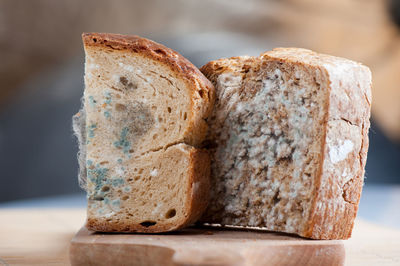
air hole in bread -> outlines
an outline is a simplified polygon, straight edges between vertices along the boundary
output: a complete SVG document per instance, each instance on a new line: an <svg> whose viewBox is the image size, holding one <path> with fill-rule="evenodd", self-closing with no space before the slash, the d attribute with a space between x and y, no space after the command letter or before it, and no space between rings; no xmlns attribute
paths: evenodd
<svg viewBox="0 0 400 266"><path fill-rule="evenodd" d="M168 107L167 109L169 114L170 113L171 113L172 110L171 107Z"/></svg>
<svg viewBox="0 0 400 266"><path fill-rule="evenodd" d="M131 149L130 148L129 153L134 153L134 151L135 150Z"/></svg>
<svg viewBox="0 0 400 266"><path fill-rule="evenodd" d="M280 200L279 196L279 192L280 191L276 192L273 198L273 203L274 205L278 204Z"/></svg>
<svg viewBox="0 0 400 266"><path fill-rule="evenodd" d="M184 115L183 119L184 118L185 121L187 118L187 113L185 111Z"/></svg>
<svg viewBox="0 0 400 266"><path fill-rule="evenodd" d="M95 38L93 38L93 42L95 42L96 44L97 40L96 38Z"/></svg>
<svg viewBox="0 0 400 266"><path fill-rule="evenodd" d="M128 83L128 79L126 77L122 76L119 78L120 83L126 86Z"/></svg>
<svg viewBox="0 0 400 266"><path fill-rule="evenodd" d="M158 54L166 55L166 52L164 50L160 49L157 49L153 51Z"/></svg>
<svg viewBox="0 0 400 266"><path fill-rule="evenodd" d="M161 122L163 121L162 117L158 117L158 121Z"/></svg>
<svg viewBox="0 0 400 266"><path fill-rule="evenodd" d="M93 200L99 201L103 201L104 199L104 197L100 196L95 196L94 195Z"/></svg>
<svg viewBox="0 0 400 266"><path fill-rule="evenodd" d="M139 169L138 174L142 174L143 173L143 169Z"/></svg>
<svg viewBox="0 0 400 266"><path fill-rule="evenodd" d="M109 163L109 161L104 161L100 162L100 165L103 165Z"/></svg>
<svg viewBox="0 0 400 266"><path fill-rule="evenodd" d="M126 195L122 197L122 200L126 201L126 200L130 198L128 197L130 196Z"/></svg>
<svg viewBox="0 0 400 266"><path fill-rule="evenodd" d="M168 219L173 218L176 214L176 210L175 209L171 209L166 213L165 217Z"/></svg>
<svg viewBox="0 0 400 266"><path fill-rule="evenodd" d="M140 178L140 176L135 176L134 179L136 181L138 181Z"/></svg>
<svg viewBox="0 0 400 266"><path fill-rule="evenodd" d="M199 90L198 92L201 98L203 98L204 94L204 91L203 90Z"/></svg>
<svg viewBox="0 0 400 266"><path fill-rule="evenodd" d="M137 85L135 83L129 82L126 87L128 89L132 89L130 90L134 89L137 89Z"/></svg>
<svg viewBox="0 0 400 266"><path fill-rule="evenodd" d="M127 107L125 105L117 103L115 106L116 111L120 111L120 112L128 110L127 109Z"/></svg>
<svg viewBox="0 0 400 266"><path fill-rule="evenodd" d="M142 225L144 227L148 227L156 225L156 222L154 221L143 221L145 222L141 222L140 225Z"/></svg>
<svg viewBox="0 0 400 266"><path fill-rule="evenodd" d="M157 139L158 135L156 134L154 134L153 137L154 140Z"/></svg>
<svg viewBox="0 0 400 266"><path fill-rule="evenodd" d="M103 186L101 190L102 192L106 192L110 190L110 187L108 186Z"/></svg>

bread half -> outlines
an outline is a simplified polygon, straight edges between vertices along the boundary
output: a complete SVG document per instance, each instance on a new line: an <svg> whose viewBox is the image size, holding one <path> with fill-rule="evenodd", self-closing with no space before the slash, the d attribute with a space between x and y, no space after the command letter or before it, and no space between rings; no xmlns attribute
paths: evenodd
<svg viewBox="0 0 400 266"><path fill-rule="evenodd" d="M269 230L285 232L316 239L345 239L350 238L362 188L368 145L368 136L371 101L371 73L367 67L349 60L315 53L309 50L292 48L279 48L256 57L238 57L213 61L200 68L216 87L216 105L209 121L210 131L206 141L212 155L211 176L211 202L201 221L208 223L265 228Z"/></svg>
<svg viewBox="0 0 400 266"><path fill-rule="evenodd" d="M196 67L176 52L152 41L136 36L129 36L110 34L89 33L82 35L86 54L85 73L85 86L83 108L74 119L74 128L80 142L80 175L81 183L87 191L88 199L88 216L87 227L92 230L107 232L160 232L174 230L194 222L201 214L208 202L209 180L209 158L206 152L196 148L204 139L207 129L205 119L209 116L213 104L214 94L213 86Z"/></svg>

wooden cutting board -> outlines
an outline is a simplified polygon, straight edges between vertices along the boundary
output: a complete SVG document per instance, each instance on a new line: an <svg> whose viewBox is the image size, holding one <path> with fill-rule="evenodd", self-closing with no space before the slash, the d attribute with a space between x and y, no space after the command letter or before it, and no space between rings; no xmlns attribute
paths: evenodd
<svg viewBox="0 0 400 266"><path fill-rule="evenodd" d="M161 234L108 234L91 232L83 227L72 240L70 248L70 260L72 265L344 265L345 253L343 241L335 240L324 241L316 240L309 240L292 235L253 230L240 230L221 228L202 227L204 228L188 228L178 232Z"/></svg>

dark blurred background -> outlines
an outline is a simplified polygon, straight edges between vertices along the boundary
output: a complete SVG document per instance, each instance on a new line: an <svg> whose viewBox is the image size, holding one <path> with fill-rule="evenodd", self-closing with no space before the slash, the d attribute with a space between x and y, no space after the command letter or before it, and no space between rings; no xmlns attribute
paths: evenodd
<svg viewBox="0 0 400 266"><path fill-rule="evenodd" d="M373 72L373 124L370 133L370 146L366 174L366 184L387 183L400 183L400 1L363 0L286 0L282 1L272 0L202 0L154 0L138 1L118 0L112 1L98 0L80 1L28 0L22 1L0 0L0 201L75 193L81 192L77 180L78 167L76 157L77 145L71 131L71 116L78 111L83 90L83 79L84 55L80 38L82 32L107 32L139 35L153 39L178 51L198 66L217 58L249 54L255 55L278 46L304 47L320 52L349 58L367 64Z"/></svg>

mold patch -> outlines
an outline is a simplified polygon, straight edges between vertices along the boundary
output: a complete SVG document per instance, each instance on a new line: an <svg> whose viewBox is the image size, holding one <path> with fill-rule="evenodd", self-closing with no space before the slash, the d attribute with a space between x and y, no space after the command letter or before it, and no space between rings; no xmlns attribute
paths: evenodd
<svg viewBox="0 0 400 266"><path fill-rule="evenodd" d="M79 169L78 178L79 184L82 189L86 189L87 184L86 183L86 176L87 178L86 171L86 122L85 124L86 115L83 109L81 109L77 114L73 116L73 120L72 123L74 134L78 141L79 149L79 151L77 157L78 157Z"/></svg>
<svg viewBox="0 0 400 266"><path fill-rule="evenodd" d="M146 104L136 101L135 101L128 105L129 106L124 105L126 109L124 112L120 112L119 119L116 121L114 121L114 128L118 128L120 121L124 121L124 127L114 134L118 136L118 140L114 142L114 146L119 149L122 149L123 153L127 154L135 150L131 149L134 148L134 143L136 142L137 138L143 135L154 126L154 119L151 113L150 109ZM118 103L116 107L122 105Z"/></svg>
<svg viewBox="0 0 400 266"><path fill-rule="evenodd" d="M137 85L134 83L128 80L126 77L122 76L119 79L119 81L123 86L126 90L132 90L137 89Z"/></svg>

